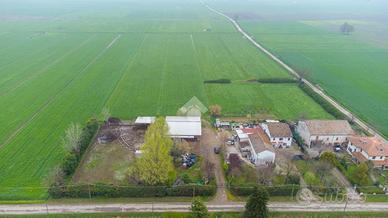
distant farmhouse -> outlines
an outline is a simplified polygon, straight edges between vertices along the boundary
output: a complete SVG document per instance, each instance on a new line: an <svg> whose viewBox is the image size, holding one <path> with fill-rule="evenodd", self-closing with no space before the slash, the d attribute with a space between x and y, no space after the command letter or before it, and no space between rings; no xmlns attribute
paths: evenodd
<svg viewBox="0 0 388 218"><path fill-rule="evenodd" d="M306 144L310 149L312 145L319 144L333 145L336 144L342 144L348 141L348 138L354 134L354 133L348 121L344 120L306 120L304 121L299 121L297 127L297 131Z"/></svg>
<svg viewBox="0 0 388 218"><path fill-rule="evenodd" d="M171 138L180 139L186 139L197 140L202 135L201 118L200 116L167 116L166 118L166 122L168 126L169 135ZM135 125L143 126L147 126L154 122L156 117L152 117L148 116L149 117L138 117L135 121Z"/></svg>
<svg viewBox="0 0 388 218"><path fill-rule="evenodd" d="M380 139L376 137L371 137L353 136L349 138L349 142L347 147L347 151L351 154L354 160L358 163L362 163L367 161L371 161L376 169L377 168L388 169L388 146L387 142Z"/></svg>
<svg viewBox="0 0 388 218"><path fill-rule="evenodd" d="M290 147L292 143L292 140L293 136L290 128L288 124L279 122L277 121L267 121L266 123L262 123L261 126L265 132L268 136L272 145L276 148Z"/></svg>
<svg viewBox="0 0 388 218"><path fill-rule="evenodd" d="M246 152L250 155L248 158L253 163L256 165L266 165L271 164L275 162L275 154L273 146L271 145L264 132L260 127L255 128L248 128L237 130L236 131L239 143L240 149L243 153Z"/></svg>

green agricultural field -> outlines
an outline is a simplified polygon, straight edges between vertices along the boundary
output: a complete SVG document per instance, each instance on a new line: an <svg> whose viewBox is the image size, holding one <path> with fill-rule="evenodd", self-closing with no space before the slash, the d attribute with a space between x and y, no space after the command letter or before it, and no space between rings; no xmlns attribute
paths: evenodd
<svg viewBox="0 0 388 218"><path fill-rule="evenodd" d="M178 108L195 95L206 105L217 103L223 106L224 112L244 116L248 110L260 111L264 108L266 113L282 119L297 119L300 115L317 118L326 118L330 116L294 85L253 85L235 84L215 88L204 84L203 80L226 78L236 81L263 78L291 78L288 74L275 63L253 47L236 32L231 24L223 18L209 11L197 1L127 1L92 1L72 2L39 0L43 4L33 4L28 1L18 4L3 2L0 8L0 120L0 199L35 199L47 197L47 187L54 170L66 154L61 144L61 137L71 122L84 123L92 117L98 117L104 107L109 108L113 116L130 119L138 115L162 115L175 114ZM231 104L240 93L248 96L245 102L238 100Z"/></svg>
<svg viewBox="0 0 388 218"><path fill-rule="evenodd" d="M323 118L332 119L332 117L323 110L320 106L315 104L313 100L308 96L295 84L254 84L250 83L244 84L236 84L221 85L206 85L206 91L210 104L219 104L226 109L222 112L228 116L238 116L242 114L266 114L275 119L281 119L294 120L300 118L318 119Z"/></svg>
<svg viewBox="0 0 388 218"><path fill-rule="evenodd" d="M302 0L298 1L285 0L280 5L280 1L268 1L264 0L242 1L235 3L228 1L210 1L214 6L237 18L242 27L250 33L259 42L299 72L305 77L317 84L326 92L360 117L371 124L388 137L388 54L387 39L388 5L385 1L351 1L347 0L341 1L323 1L319 0L311 1ZM344 22L348 22L355 27L355 32L349 35L345 35L339 32L340 27Z"/></svg>

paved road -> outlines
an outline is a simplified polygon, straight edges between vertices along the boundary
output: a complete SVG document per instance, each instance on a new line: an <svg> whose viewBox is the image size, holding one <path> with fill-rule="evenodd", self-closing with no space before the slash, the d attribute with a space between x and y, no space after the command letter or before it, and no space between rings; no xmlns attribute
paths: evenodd
<svg viewBox="0 0 388 218"><path fill-rule="evenodd" d="M58 205L60 204L52 205L48 204L14 205L0 205L0 215L7 215L16 214L20 215L27 214L50 214L83 213L99 213L106 212L104 213L127 212L164 212L168 211L173 212L184 212L189 211L190 203L159 203L155 204L147 203L142 203L140 204L76 204ZM344 211L346 206L346 211L365 211L388 212L388 204L378 203L369 204L365 203L361 204L323 204L315 203L309 204L287 203L274 203L269 205L270 211L319 211L323 212L328 211ZM214 212L241 211L245 208L243 203L230 203L228 204L207 204L209 211Z"/></svg>
<svg viewBox="0 0 388 218"><path fill-rule="evenodd" d="M219 15L224 17L230 21L240 33L256 47L266 54L272 59L284 68L290 73L294 76L302 81L311 88L314 92L318 94L335 107L344 114L351 120L359 125L359 126L372 135L374 135L384 140L386 139L376 130L370 125L364 122L333 99L322 91L321 89L302 77L293 69L278 58L258 43L249 35L245 32L235 20L223 13L213 8L208 5L204 4L209 10Z"/></svg>

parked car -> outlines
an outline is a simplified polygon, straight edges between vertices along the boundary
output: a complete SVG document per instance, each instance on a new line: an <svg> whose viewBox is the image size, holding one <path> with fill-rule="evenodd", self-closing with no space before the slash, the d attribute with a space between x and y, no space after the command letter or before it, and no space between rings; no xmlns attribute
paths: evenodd
<svg viewBox="0 0 388 218"><path fill-rule="evenodd" d="M235 141L233 140L229 140L225 143L228 145L234 145L235 143Z"/></svg>
<svg viewBox="0 0 388 218"><path fill-rule="evenodd" d="M214 146L214 152L215 154L219 154L221 150L222 149L218 146Z"/></svg>
<svg viewBox="0 0 388 218"><path fill-rule="evenodd" d="M334 149L335 152L340 152L341 150L341 149L340 145L335 145L333 149Z"/></svg>

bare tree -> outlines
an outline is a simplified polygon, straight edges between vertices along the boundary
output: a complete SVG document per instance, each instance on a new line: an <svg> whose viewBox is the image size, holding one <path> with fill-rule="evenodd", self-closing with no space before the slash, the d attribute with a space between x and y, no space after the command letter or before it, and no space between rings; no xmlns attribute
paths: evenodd
<svg viewBox="0 0 388 218"><path fill-rule="evenodd" d="M82 133L82 130L79 124L75 123L71 123L67 130L66 129L65 134L63 138L63 146L69 151L76 150L78 153L78 144L80 141Z"/></svg>
<svg viewBox="0 0 388 218"><path fill-rule="evenodd" d="M269 164L268 166L264 167L259 167L257 168L258 178L258 183L265 185L270 185L272 182L272 177L273 179L275 165L273 164Z"/></svg>
<svg viewBox="0 0 388 218"><path fill-rule="evenodd" d="M210 181L213 177L214 179L214 164L207 158L206 157L202 166L202 171L203 171L205 175L204 176L207 181Z"/></svg>
<svg viewBox="0 0 388 218"><path fill-rule="evenodd" d="M211 115L215 117L220 116L221 114L222 109L220 105L214 104L216 105L212 105L209 107Z"/></svg>

